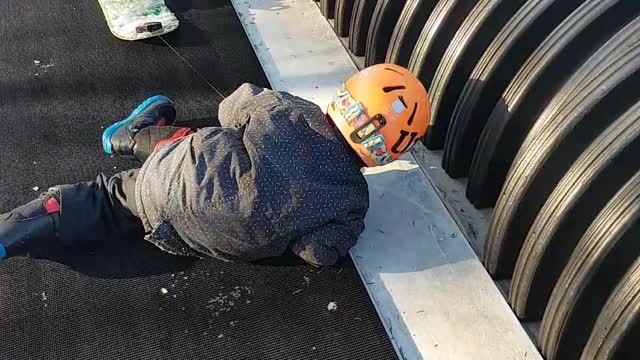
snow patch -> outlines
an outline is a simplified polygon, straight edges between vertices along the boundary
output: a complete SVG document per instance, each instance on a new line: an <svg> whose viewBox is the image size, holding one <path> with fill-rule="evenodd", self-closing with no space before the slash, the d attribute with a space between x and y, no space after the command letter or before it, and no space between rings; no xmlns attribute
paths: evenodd
<svg viewBox="0 0 640 360"><path fill-rule="evenodd" d="M244 286L236 286L233 290L228 293L218 293L217 296L213 297L208 300L207 308L214 311L214 315L218 317L221 312L229 312L235 306L237 301L244 296L252 294L252 290L248 287ZM250 303L250 299L245 301L246 304Z"/></svg>
<svg viewBox="0 0 640 360"><path fill-rule="evenodd" d="M43 61L38 60L34 60L35 74L35 76L38 76L48 72L49 68L53 67L55 65L52 59L48 61L50 62L46 63L41 62Z"/></svg>

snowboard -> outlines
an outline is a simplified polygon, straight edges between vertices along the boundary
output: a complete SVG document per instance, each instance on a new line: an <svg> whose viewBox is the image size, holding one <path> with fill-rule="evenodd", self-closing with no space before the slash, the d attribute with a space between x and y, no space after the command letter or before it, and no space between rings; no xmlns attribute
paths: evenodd
<svg viewBox="0 0 640 360"><path fill-rule="evenodd" d="M108 25L112 34L119 39L131 41L144 39L165 34L175 30L179 25L179 21L171 10L165 5L164 0L98 0L103 12Z"/></svg>

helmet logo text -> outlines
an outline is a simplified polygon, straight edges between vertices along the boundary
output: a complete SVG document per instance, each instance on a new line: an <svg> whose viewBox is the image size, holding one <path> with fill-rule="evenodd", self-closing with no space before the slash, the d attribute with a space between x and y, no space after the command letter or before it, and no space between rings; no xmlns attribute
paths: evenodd
<svg viewBox="0 0 640 360"><path fill-rule="evenodd" d="M411 133L404 130L400 130L400 136L396 143L392 147L391 151L395 153L403 153L407 151L415 142L417 140L416 138L418 134L417 132L411 132ZM405 138L409 135L411 136L409 140L406 144L402 149L397 149L405 142Z"/></svg>

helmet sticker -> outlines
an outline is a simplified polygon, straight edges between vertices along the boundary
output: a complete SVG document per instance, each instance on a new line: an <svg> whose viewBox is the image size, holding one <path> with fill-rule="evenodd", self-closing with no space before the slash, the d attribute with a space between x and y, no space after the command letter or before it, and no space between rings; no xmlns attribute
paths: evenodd
<svg viewBox="0 0 640 360"><path fill-rule="evenodd" d="M343 111L351 105L349 100L350 96L344 84L338 88L334 100L331 105L334 111L341 113L341 114L345 112Z"/></svg>
<svg viewBox="0 0 640 360"><path fill-rule="evenodd" d="M370 137L361 144L369 154L372 160L378 165L384 165L390 163L393 159L388 155L384 138L379 133L374 136Z"/></svg>
<svg viewBox="0 0 640 360"><path fill-rule="evenodd" d="M346 83L342 83L340 87L337 90L336 97L339 99L349 97L349 94L346 88Z"/></svg>
<svg viewBox="0 0 640 360"><path fill-rule="evenodd" d="M361 106L357 103L353 103L344 111L343 116L344 118L350 126L354 126L356 122L356 120L362 117L363 117L363 111Z"/></svg>
<svg viewBox="0 0 640 360"><path fill-rule="evenodd" d="M342 84L337 92L333 102L330 105L334 111L342 115L343 120L351 127L358 129L357 133L353 134L362 140L361 144L372 160L378 165L384 165L389 163L393 160L388 153L384 137L377 132L380 126L384 126L384 118L381 120L372 120L365 112L361 104L349 94L345 84ZM402 102L398 100L399 105L393 103L394 111L402 107L401 111L407 110Z"/></svg>
<svg viewBox="0 0 640 360"><path fill-rule="evenodd" d="M364 111L360 103L358 103L348 92L344 83L342 84L338 90L335 98L332 104L333 110L341 114L344 120L352 127L357 127L361 126L369 120Z"/></svg>

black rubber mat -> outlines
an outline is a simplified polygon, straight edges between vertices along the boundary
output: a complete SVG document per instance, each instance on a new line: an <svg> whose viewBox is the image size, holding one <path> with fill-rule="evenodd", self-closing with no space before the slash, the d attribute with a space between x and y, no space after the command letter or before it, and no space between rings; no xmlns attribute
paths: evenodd
<svg viewBox="0 0 640 360"><path fill-rule="evenodd" d="M485 265L490 273L497 277L509 276L512 272L523 242L540 209L557 184L577 158L603 130L638 101L640 94L634 93L632 89L640 78L640 44L636 43L635 35L640 29L640 17L630 23L610 40L587 61L558 92L538 119L517 154L499 200L493 212L488 231L484 254Z"/></svg>
<svg viewBox="0 0 640 360"><path fill-rule="evenodd" d="M540 337L543 355L548 359L578 359L590 335L598 316L601 312L608 298L633 263L640 257L640 245L637 236L640 231L640 172L638 172L620 190L600 213L579 243L553 294L541 326ZM640 352L636 342L636 355L640 355Z"/></svg>
<svg viewBox="0 0 640 360"><path fill-rule="evenodd" d="M440 0L437 4L424 26L419 36L409 62L408 67L422 82L427 89L430 87L433 77L442 57L449 45L451 40L458 29L478 0Z"/></svg>
<svg viewBox="0 0 640 360"><path fill-rule="evenodd" d="M335 11L335 24L334 28L338 36L343 37L347 37L349 34L351 19L352 14L354 5L354 0L336 0Z"/></svg>
<svg viewBox="0 0 640 360"><path fill-rule="evenodd" d="M585 0L529 0L508 22L488 47L471 74L454 109L447 133L442 165L450 177L457 178L467 175L478 140L486 122L492 111L500 100L503 92L511 80L528 58L553 30Z"/></svg>
<svg viewBox="0 0 640 360"><path fill-rule="evenodd" d="M429 89L432 105L431 109L432 113L430 124L427 133L423 140L428 149L441 149L445 142L446 134L455 105L472 71L488 46L503 27L526 1L522 0L479 0L463 22L450 43L437 68Z"/></svg>
<svg viewBox="0 0 640 360"><path fill-rule="evenodd" d="M287 257L257 264L231 264L210 260L197 261L164 254L141 239L120 239L107 248L75 253L52 251L29 258L10 259L0 265L0 358L9 359L394 359L395 353L353 265L347 260L336 268L315 269ZM140 42L125 42L115 39L108 31L97 1L8 0L0 2L0 64L0 154L0 212L31 200L49 186L92 179L100 172L110 174L137 165L126 160L103 156L99 137L107 124L126 115L141 101L152 94L165 94L175 100L180 120L193 126L215 125L219 96L208 84L216 85L226 96L245 80L266 87L267 81L229 1L167 1L181 20L180 29L164 38L181 54L177 55L159 39Z"/></svg>
<svg viewBox="0 0 640 360"><path fill-rule="evenodd" d="M638 15L640 2L620 0L587 0L584 4L567 18L543 43L525 63L506 89L487 122L481 135L472 160L467 189L467 197L477 207L482 208L494 206L509 169L518 150L531 127L548 102L581 63L623 26Z"/></svg>
<svg viewBox="0 0 640 360"><path fill-rule="evenodd" d="M537 320L541 319L551 292L575 247L597 215L606 204L624 184L640 167L640 159L637 154L640 153L640 104L636 104L632 109L619 118L597 138L592 143L570 168L548 199L534 221L520 251L511 283L510 298L516 313L522 318Z"/></svg>
<svg viewBox="0 0 640 360"><path fill-rule="evenodd" d="M603 308L595 324L588 341L582 352L584 358L609 360L618 359L636 359L640 357L637 341L640 337L640 282L640 257L631 267L617 286Z"/></svg>
<svg viewBox="0 0 640 360"><path fill-rule="evenodd" d="M406 1L407 0L378 0L373 14L371 24L368 33L365 57L365 66L368 66L385 62L387 52L392 35Z"/></svg>
<svg viewBox="0 0 640 360"><path fill-rule="evenodd" d="M437 1L429 0L407 0L392 34L386 57L386 62L396 64L407 67L417 40L425 23L436 5Z"/></svg>
<svg viewBox="0 0 640 360"><path fill-rule="evenodd" d="M349 48L354 55L359 56L365 56L367 36L376 4L376 2L371 0L355 0L351 21L349 33Z"/></svg>

